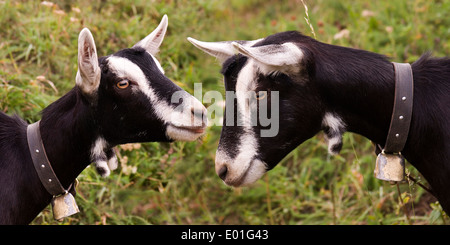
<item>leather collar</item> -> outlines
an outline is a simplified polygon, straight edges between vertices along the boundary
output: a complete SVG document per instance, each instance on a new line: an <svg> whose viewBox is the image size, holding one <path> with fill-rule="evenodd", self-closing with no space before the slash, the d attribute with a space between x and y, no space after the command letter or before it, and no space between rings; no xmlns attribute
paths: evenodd
<svg viewBox="0 0 450 245"><path fill-rule="evenodd" d="M414 91L413 77L411 65L407 63L398 63L392 62L395 74L395 94L394 105L389 129L385 145L383 151L387 153L399 153L403 150L407 140L411 122L413 105L413 89Z"/></svg>
<svg viewBox="0 0 450 245"><path fill-rule="evenodd" d="M27 140L34 167L40 179L42 184L49 193L53 196L57 196L62 194L66 194L73 185L71 184L67 190L61 184L59 180L54 172L52 167L47 157L45 149L41 138L39 124L40 126L40 120L38 122L31 124L27 127Z"/></svg>

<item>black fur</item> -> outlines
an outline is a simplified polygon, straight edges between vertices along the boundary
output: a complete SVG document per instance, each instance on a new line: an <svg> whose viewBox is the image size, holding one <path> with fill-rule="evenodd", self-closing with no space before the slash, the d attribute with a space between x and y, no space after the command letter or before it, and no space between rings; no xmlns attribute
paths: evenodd
<svg viewBox="0 0 450 245"><path fill-rule="evenodd" d="M360 134L383 146L385 142L390 122L394 98L394 71L391 62L387 57L371 52L321 43L296 31L273 34L253 46L260 46L290 42L300 47L305 56L301 62L304 69L298 74L275 74L266 76L261 74L257 77L257 90L280 91L280 130L277 136L269 138L258 137L259 148L257 157L268 164L268 169L272 168L296 147L322 130L328 131L321 123L326 112L340 116L346 125L346 130ZM402 153L411 164L415 166L428 181L445 211L450 214L450 150L450 58L434 58L428 53L412 64L414 80L414 105L411 126L407 142ZM239 56L232 57L225 62L222 69L225 79L226 90L234 91L236 86L236 78L245 61ZM230 155L237 150L232 147L240 135L239 127L225 125L225 117L219 147ZM254 127L255 135L260 136L261 125Z"/></svg>
<svg viewBox="0 0 450 245"><path fill-rule="evenodd" d="M239 138L233 137L236 135L241 135L243 131L242 127L238 126L237 117L236 115L237 111L237 103L235 103L235 98L227 96L226 99L226 105L233 105L233 109L232 113L234 114L232 118L233 122L226 123L226 115L230 113L230 108L228 108L228 113L225 107L224 115L223 124L228 126L222 128L222 130L219 145L219 150L223 150L227 152L228 155L234 158L238 154ZM247 57L240 55L236 55L229 59L225 62L221 71L225 78L225 87L226 91L231 91L235 92L236 82L237 77L240 70L247 62Z"/></svg>

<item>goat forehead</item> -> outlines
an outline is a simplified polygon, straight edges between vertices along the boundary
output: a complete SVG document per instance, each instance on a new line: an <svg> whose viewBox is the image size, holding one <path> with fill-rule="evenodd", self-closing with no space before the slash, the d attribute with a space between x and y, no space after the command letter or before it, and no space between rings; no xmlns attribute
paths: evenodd
<svg viewBox="0 0 450 245"><path fill-rule="evenodd" d="M159 61L151 54L143 49L137 48L133 48L129 49L124 49L112 55L112 56L125 58L136 64L139 67L144 68L140 70L151 71L157 71L153 67L157 68L162 74L166 74L165 73Z"/></svg>
<svg viewBox="0 0 450 245"><path fill-rule="evenodd" d="M150 85L149 81L148 81L147 77L137 64L134 63L130 60L126 58L116 56L112 56L107 59L110 71L116 75L120 79L128 79L132 81L137 84L137 88L133 88L135 91L139 91L146 95L152 104L156 106L159 101L159 99L154 90Z"/></svg>
<svg viewBox="0 0 450 245"><path fill-rule="evenodd" d="M227 74L232 72L239 71L246 63L248 59L247 57L242 55L243 54L238 54L231 57L224 62L222 66L221 72L223 75L227 75Z"/></svg>
<svg viewBox="0 0 450 245"><path fill-rule="evenodd" d="M123 79L129 79L138 83L142 81L143 82L147 80L145 75L143 71L139 68L139 66L130 60L126 58L117 56L111 56L107 58L109 70L110 69L118 78Z"/></svg>
<svg viewBox="0 0 450 245"><path fill-rule="evenodd" d="M174 108L171 103L173 92L180 91L181 89L167 79L160 82L151 83L146 75L139 66L130 60L124 57L112 56L107 59L110 71L120 78L125 79L129 79L138 85L131 89L134 91L142 92L147 98L158 118L164 122L172 122L172 115L180 115L180 113L174 112ZM193 97L189 95L183 90L182 96L186 101ZM165 76L160 74L160 78ZM154 70L152 72L158 72Z"/></svg>

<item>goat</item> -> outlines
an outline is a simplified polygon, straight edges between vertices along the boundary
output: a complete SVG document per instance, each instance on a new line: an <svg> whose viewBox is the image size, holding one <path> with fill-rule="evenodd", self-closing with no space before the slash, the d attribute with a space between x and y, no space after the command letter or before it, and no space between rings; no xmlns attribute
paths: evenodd
<svg viewBox="0 0 450 245"><path fill-rule="evenodd" d="M164 71L155 57L162 42L168 25L168 19L165 15L158 27L151 33L132 47L121 50L111 55L98 58L95 43L91 33L86 27L80 32L78 42L78 71L76 77L76 83L73 89L43 110L40 125L41 137L49 160L56 175L64 188L68 188L75 179L90 163L95 162L97 171L103 176L108 176L111 170L117 167L117 160L112 149L116 145L125 143L157 141L166 142L175 140L190 141L195 140L203 134L206 126L206 109L198 100L176 85L164 75ZM27 224L33 220L39 212L49 204L52 197L43 186L34 168L27 144L27 123L17 116L9 116L0 112L0 224ZM184 101L174 101L171 97L175 94Z"/></svg>
<svg viewBox="0 0 450 245"><path fill-rule="evenodd" d="M255 182L265 173L274 167L290 152L303 142L323 130L328 138L328 149L331 154L338 154L342 146L342 134L347 131L362 135L381 146L385 145L393 109L394 97L394 69L388 58L382 55L367 51L326 44L295 31L289 31L275 34L259 40L249 41L204 42L188 38L193 45L221 61L226 91L255 91L279 91L279 132L273 137L263 137L260 131L265 128L259 122L256 126L246 125L242 126L226 125L228 113L224 116L224 124L216 154L215 165L216 172L226 185L241 186ZM450 143L450 58L434 58L427 52L412 64L414 84L414 96L412 118L408 138L402 154L428 181L445 212L450 213ZM237 93L236 100L227 98L226 109L234 106L234 116L244 114L243 108L247 106L255 113L259 108L259 103L248 103ZM265 100L272 100L271 93L267 93Z"/></svg>

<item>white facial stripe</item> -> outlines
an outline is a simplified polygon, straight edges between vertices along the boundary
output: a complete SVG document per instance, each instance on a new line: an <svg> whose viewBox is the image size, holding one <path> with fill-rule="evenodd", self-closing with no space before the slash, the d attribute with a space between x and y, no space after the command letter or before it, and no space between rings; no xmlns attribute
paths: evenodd
<svg viewBox="0 0 450 245"><path fill-rule="evenodd" d="M245 66L243 67L238 75L236 86L237 106L238 112L243 121L243 125L244 133L241 137L240 142L241 146L240 148L240 152L235 160L238 164L242 165L242 161L247 162L256 155L258 147L257 141L251 125L251 112L250 112L252 105L249 105L248 96L246 96L247 91L252 91L255 87L254 81L255 73L254 65L252 60L249 60Z"/></svg>
<svg viewBox="0 0 450 245"><path fill-rule="evenodd" d="M108 63L109 67L115 74L117 76L123 79L129 79L134 82L138 84L138 89L149 98L150 102L154 106L156 115L162 120L166 122L170 122L170 116L173 110L166 101L159 100L153 89L151 88L147 79L145 75L142 71L136 64L129 60L122 57L112 56L108 58Z"/></svg>
<svg viewBox="0 0 450 245"><path fill-rule="evenodd" d="M139 86L147 82L146 76L145 75L142 71L136 64L125 58L116 56L112 56L107 58L109 68L114 74L120 78L125 79L129 79L139 84Z"/></svg>
<svg viewBox="0 0 450 245"><path fill-rule="evenodd" d="M238 112L240 117L243 121L246 130L251 130L251 115L250 110L252 105L249 105L249 100L246 92L252 91L256 88L255 81L256 69L255 71L254 61L250 58L247 63L241 70L238 75L236 86L236 92Z"/></svg>
<svg viewBox="0 0 450 245"><path fill-rule="evenodd" d="M176 140L191 141L199 137L201 134L196 133L192 134L190 131L173 127L174 126L178 127L201 126L203 121L199 120L193 120L191 110L191 108L195 108L195 111L206 111L203 105L194 97L182 90L177 91L173 94L171 99L183 99L183 103L175 109L171 107L167 101L159 99L155 92L150 85L151 84L147 79L145 75L137 65L131 61L122 57L112 56L108 58L108 64L111 71L117 76L124 79L129 79L138 84L134 89L139 91L146 95L150 102L153 106L156 116L165 123L169 124L166 132L169 138ZM175 100L173 102L177 102L180 100Z"/></svg>
<svg viewBox="0 0 450 245"><path fill-rule="evenodd" d="M218 150L216 154L216 169L219 170L226 163L228 171L225 183L232 185L238 183L239 185L243 185L252 183L259 179L266 171L266 163L254 158L257 155L259 146L251 123L251 115L250 110L257 104L249 104L247 93L255 90L255 79L256 69L253 60L249 59L248 63L242 68L238 76L236 85L237 111L243 122L243 133L240 137L239 144L239 151L236 157L232 159L221 149Z"/></svg>

